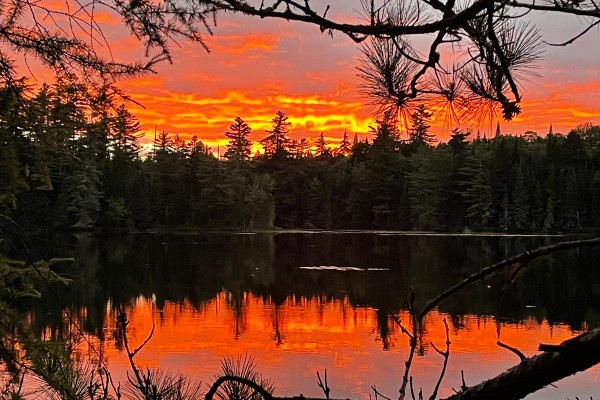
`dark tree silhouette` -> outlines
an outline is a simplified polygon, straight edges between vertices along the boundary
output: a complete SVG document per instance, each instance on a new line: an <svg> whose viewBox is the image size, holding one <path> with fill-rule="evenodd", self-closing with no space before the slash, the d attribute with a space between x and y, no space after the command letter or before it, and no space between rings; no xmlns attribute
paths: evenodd
<svg viewBox="0 0 600 400"><path fill-rule="evenodd" d="M350 155L352 151L352 145L349 139L348 132L344 131L342 139L337 150L337 155L345 156L345 157Z"/></svg>
<svg viewBox="0 0 600 400"><path fill-rule="evenodd" d="M229 129L225 134L226 137L230 139L224 157L231 162L239 162L249 160L251 153L251 146L252 144L248 137L251 132L251 129L247 123L240 117L236 117L235 122L230 125Z"/></svg>
<svg viewBox="0 0 600 400"><path fill-rule="evenodd" d="M411 127L409 131L409 142L417 146L426 145L430 146L439 141L435 136L429 133L430 127L429 121L433 114L427 110L426 105L420 104L411 115Z"/></svg>
<svg viewBox="0 0 600 400"><path fill-rule="evenodd" d="M331 153L328 147L323 133L321 132L317 139L315 143L315 154L318 156L327 156L331 154Z"/></svg>
<svg viewBox="0 0 600 400"><path fill-rule="evenodd" d="M130 161L138 157L141 147L139 142L143 135L141 132L140 124L136 116L129 112L124 104L117 108L115 117L112 123L112 131L111 144L113 155L113 157L118 158L122 157Z"/></svg>
<svg viewBox="0 0 600 400"><path fill-rule="evenodd" d="M286 114L281 111L277 111L276 115L272 120L272 129L265 132L269 135L259 141L263 146L266 156L283 155L287 155L289 148L290 140L287 135L289 132L289 126L291 125Z"/></svg>

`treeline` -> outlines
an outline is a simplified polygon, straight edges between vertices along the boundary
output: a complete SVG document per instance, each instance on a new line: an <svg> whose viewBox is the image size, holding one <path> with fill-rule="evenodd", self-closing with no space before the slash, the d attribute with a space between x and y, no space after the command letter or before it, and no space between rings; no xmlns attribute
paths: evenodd
<svg viewBox="0 0 600 400"><path fill-rule="evenodd" d="M162 132L154 139L151 152L141 157L138 120L123 105L115 107L115 98L101 89L95 98L81 98L77 86L43 85L36 93L27 95L25 89L0 91L0 212L30 230L114 228L143 229L154 227L229 228L255 229L276 226L284 228L325 228L534 231L580 231L600 227L600 126L582 125L565 135L550 133L544 138L530 132L520 137L497 135L491 139L473 138L470 132L454 130L448 143L440 143L428 132L430 114L424 106L417 107L411 118L412 126L406 139L402 140L393 117L382 117L373 129L371 141L350 141L346 133L335 150L329 149L322 134L312 147L307 140L290 140L287 116L279 111L261 142L264 152L251 157L250 126L237 117L225 134L230 140L222 160L216 156L195 136L188 140Z"/></svg>

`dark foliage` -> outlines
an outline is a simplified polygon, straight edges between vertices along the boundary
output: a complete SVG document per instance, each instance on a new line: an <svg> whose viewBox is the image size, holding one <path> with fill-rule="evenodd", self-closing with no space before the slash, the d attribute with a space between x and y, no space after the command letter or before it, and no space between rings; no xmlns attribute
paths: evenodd
<svg viewBox="0 0 600 400"><path fill-rule="evenodd" d="M347 134L339 151L326 148L323 137L317 141L319 148L312 157L307 149L290 152L286 115L280 112L273 121L276 138L267 154L247 160L249 145L243 120L236 121L240 128L227 159L219 160L196 136L187 141L164 132L157 134L151 150L142 157L138 122L124 106L115 107L110 99L83 100L74 86L43 86L32 96L7 90L0 92L2 103L0 178L0 204L4 213L30 230L117 228L181 227L219 229L228 228L256 229L277 226L287 228L329 228L533 231L581 231L600 227L600 128L583 124L565 135L550 133L544 139L531 132L519 137L498 135L493 139L479 139L469 142L469 132L453 131L450 142L434 145L427 121L429 112L417 106L409 139L402 140L394 118L384 116L372 130L373 142L356 140L347 157ZM38 110L32 117L24 112Z"/></svg>

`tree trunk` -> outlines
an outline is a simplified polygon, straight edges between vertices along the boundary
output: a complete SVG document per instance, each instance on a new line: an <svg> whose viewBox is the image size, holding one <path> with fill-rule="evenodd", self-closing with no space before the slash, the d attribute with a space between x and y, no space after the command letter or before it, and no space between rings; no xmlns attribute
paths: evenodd
<svg viewBox="0 0 600 400"><path fill-rule="evenodd" d="M500 399L504 400L519 399L565 377L587 369L600 362L600 327L563 342L558 346L549 346L541 345L541 349L549 348L550 350L524 361L496 377L481 383L475 386L466 388L445 400L489 400Z"/></svg>

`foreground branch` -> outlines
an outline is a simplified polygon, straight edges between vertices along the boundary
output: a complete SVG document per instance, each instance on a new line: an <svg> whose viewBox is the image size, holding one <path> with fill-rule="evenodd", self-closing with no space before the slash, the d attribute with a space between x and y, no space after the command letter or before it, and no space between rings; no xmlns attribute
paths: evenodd
<svg viewBox="0 0 600 400"><path fill-rule="evenodd" d="M235 376L226 375L220 377L214 382L205 396L203 400L213 400L220 386L228 382L233 382L248 386L254 390L259 394L266 400L281 400L286 399L291 400L295 399L310 400L324 400L322 399L313 399L302 396L284 397L278 397L274 396L262 387L252 380L246 378Z"/></svg>
<svg viewBox="0 0 600 400"><path fill-rule="evenodd" d="M562 342L560 346L561 351L547 351L534 357L527 359L496 377L474 386L465 389L444 400L489 400L500 399L504 400L519 399L565 377L590 368L600 362L600 328L599 328Z"/></svg>
<svg viewBox="0 0 600 400"><path fill-rule="evenodd" d="M520 265L523 269L531 262L536 259L556 252L569 249L600 245L600 237L593 239L562 242L552 245L538 248L532 251L528 251L502 261L482 269L479 271L470 275L462 281L446 290L427 303L418 317L422 320L424 316L453 294L461 290L469 285L486 277L514 265Z"/></svg>

